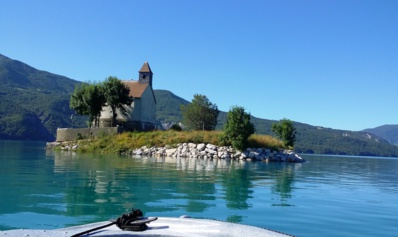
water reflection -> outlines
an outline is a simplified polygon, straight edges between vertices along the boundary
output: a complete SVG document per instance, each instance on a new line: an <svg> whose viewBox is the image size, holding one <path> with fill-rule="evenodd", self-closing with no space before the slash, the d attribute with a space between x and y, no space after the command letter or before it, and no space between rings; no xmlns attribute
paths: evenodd
<svg viewBox="0 0 398 237"><path fill-rule="evenodd" d="M288 166L283 169L276 172L275 181L275 185L272 186L272 188L273 192L278 193L280 196L282 200L287 201L285 200L291 198L291 194L292 190L294 184L295 170L293 166Z"/></svg>
<svg viewBox="0 0 398 237"><path fill-rule="evenodd" d="M282 203L291 197L291 193L294 181L294 173L299 164L287 164L222 160L174 158L130 158L126 157L78 154L67 152L57 152L52 154L54 159L54 172L65 176L65 197L68 215L85 215L89 213L121 213L132 207L138 207L149 212L167 212L200 213L219 205L219 199L224 200L227 209L245 210L251 207L250 201L255 187L264 186L271 186L272 194L279 195ZM227 218L239 223L242 219L242 216L231 216Z"/></svg>
<svg viewBox="0 0 398 237"><path fill-rule="evenodd" d="M383 192L388 192L393 185L395 189L398 185L396 181L398 176L398 165L397 158L373 157L359 157L339 156L305 155L312 161L305 168L301 170L301 175L304 176L308 184L318 185L331 184L337 185L341 188L350 188L354 186L358 187L371 185Z"/></svg>
<svg viewBox="0 0 398 237"><path fill-rule="evenodd" d="M390 236L396 232L397 215L398 159L319 156L304 156L309 162L302 164L269 163L261 162L234 162L223 160L202 160L163 158L136 158L113 156L90 155L58 152L44 154L44 144L4 142L0 143L0 183L0 229L23 228L51 229L114 218L134 207L142 209L147 215L176 217L185 214L195 217L225 220L280 230L300 236L314 236L323 233L327 236L356 235Z"/></svg>

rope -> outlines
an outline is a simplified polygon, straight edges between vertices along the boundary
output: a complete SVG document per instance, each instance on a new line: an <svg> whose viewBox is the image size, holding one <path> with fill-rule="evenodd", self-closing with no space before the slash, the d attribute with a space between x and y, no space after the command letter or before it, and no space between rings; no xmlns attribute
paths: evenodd
<svg viewBox="0 0 398 237"><path fill-rule="evenodd" d="M143 231L147 229L149 227L145 224L158 219L156 218L150 218L150 219L143 217L143 214L141 210L137 209L136 210L132 209L130 213L125 213L120 216L116 221L110 221L112 222L101 226L90 229L73 235L70 237L78 237L88 233L94 231L111 226L111 225L116 224L121 230L128 231Z"/></svg>

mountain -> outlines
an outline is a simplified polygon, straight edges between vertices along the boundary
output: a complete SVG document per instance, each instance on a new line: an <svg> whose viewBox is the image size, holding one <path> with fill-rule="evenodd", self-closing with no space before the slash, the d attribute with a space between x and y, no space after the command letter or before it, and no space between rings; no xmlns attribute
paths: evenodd
<svg viewBox="0 0 398 237"><path fill-rule="evenodd" d="M365 132L371 133L384 139L388 142L396 146L398 146L398 125L385 125L374 128L371 128L363 130Z"/></svg>
<svg viewBox="0 0 398 237"><path fill-rule="evenodd" d="M51 141L55 139L55 134L58 127L71 127L71 115L75 112L69 108L69 98L75 87L80 82L58 75L36 69L19 61L11 59L0 54L0 139L36 140ZM74 120L74 124L79 126L84 124L84 119L77 116Z"/></svg>
<svg viewBox="0 0 398 237"><path fill-rule="evenodd" d="M164 128L168 128L175 123L181 121L182 116L180 110L180 105L187 105L189 102L175 95L171 92L166 90L154 90L155 97L157 101L156 106L156 119L161 123Z"/></svg>
<svg viewBox="0 0 398 237"><path fill-rule="evenodd" d="M31 140L54 141L57 127L85 127L87 118L74 115L72 122L71 116L75 112L69 108L70 96L74 89L80 82L58 75L36 69L19 61L8 58L0 54L0 139ZM297 131L296 152L323 154L367 155L378 156L398 156L398 147L389 144L397 141L397 136L389 133L378 133L368 130L359 132L347 131L314 126L302 123L293 122ZM154 90L157 103L157 118L160 123L167 127L182 120L180 106L190 103L167 90ZM259 118L252 116L252 122L255 126L256 133L273 135L271 127L276 121ZM217 129L221 130L226 122L227 113L220 110ZM384 129L376 129L381 131Z"/></svg>

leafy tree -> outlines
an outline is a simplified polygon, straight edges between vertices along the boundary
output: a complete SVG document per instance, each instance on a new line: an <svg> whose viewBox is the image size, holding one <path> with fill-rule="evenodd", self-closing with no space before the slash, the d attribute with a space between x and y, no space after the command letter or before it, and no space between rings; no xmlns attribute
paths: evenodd
<svg viewBox="0 0 398 237"><path fill-rule="evenodd" d="M105 102L104 97L102 93L102 88L100 84L81 84L76 86L74 91L71 96L70 103L70 108L75 110L77 114L89 116L90 124L94 121L94 125L98 125L98 119L100 115L103 106Z"/></svg>
<svg viewBox="0 0 398 237"><path fill-rule="evenodd" d="M181 110L183 118L183 124L189 128L195 130L214 130L217 123L217 119L219 112L218 107L214 104L210 102L206 96L198 94L195 94L192 103L185 105L181 105Z"/></svg>
<svg viewBox="0 0 398 237"><path fill-rule="evenodd" d="M247 142L250 135L254 133L255 129L254 130L254 125L250 121L250 114L246 113L243 107L234 106L229 112L228 111L226 124L224 128L224 133L222 139L226 143L231 144L235 148L239 150L244 150L247 146Z"/></svg>
<svg viewBox="0 0 398 237"><path fill-rule="evenodd" d="M103 86L103 92L105 99L106 104L110 106L112 111L112 126L116 124L117 110L118 108L122 113L126 113L126 109L123 105L129 105L133 102L133 98L129 96L129 92L130 92L129 88L124 85L117 77L114 77L110 76L104 81Z"/></svg>
<svg viewBox="0 0 398 237"><path fill-rule="evenodd" d="M296 130L293 124L293 122L287 119L282 119L277 123L273 123L272 126L272 131L283 141L285 146L289 147L293 147L296 140Z"/></svg>

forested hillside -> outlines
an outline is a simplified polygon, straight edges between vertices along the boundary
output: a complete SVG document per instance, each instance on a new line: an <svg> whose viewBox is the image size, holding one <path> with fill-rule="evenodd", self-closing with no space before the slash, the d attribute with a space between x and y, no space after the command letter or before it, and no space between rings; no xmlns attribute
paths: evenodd
<svg viewBox="0 0 398 237"><path fill-rule="evenodd" d="M69 98L75 86L78 82L68 78L36 69L18 61L0 55L0 139L38 140L51 141L55 139L54 137L57 127L71 127L71 116L74 112L69 107ZM81 126L85 120L76 116L74 122L77 126Z"/></svg>
<svg viewBox="0 0 398 237"><path fill-rule="evenodd" d="M167 127L172 125L174 123L180 122L182 117L180 110L180 106L188 104L189 102L175 95L171 92L166 90L154 90L156 101L157 102L156 107L156 119L167 128Z"/></svg>
<svg viewBox="0 0 398 237"><path fill-rule="evenodd" d="M380 137L384 139L390 143L396 146L398 146L398 125L385 125L370 129L365 129L364 132L367 132L375 135Z"/></svg>

